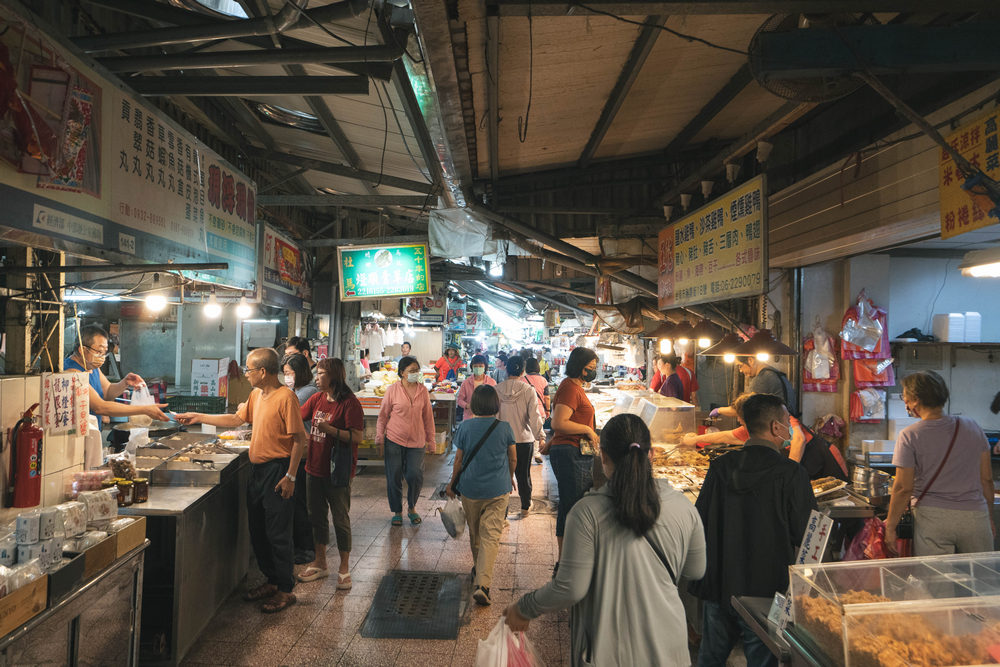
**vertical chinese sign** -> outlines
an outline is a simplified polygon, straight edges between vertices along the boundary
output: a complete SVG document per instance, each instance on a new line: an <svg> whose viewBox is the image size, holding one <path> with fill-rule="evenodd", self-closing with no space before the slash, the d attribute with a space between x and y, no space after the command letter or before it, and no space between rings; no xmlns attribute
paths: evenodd
<svg viewBox="0 0 1000 667"><path fill-rule="evenodd" d="M338 246L338 258L340 270L340 293L342 301L430 295L430 282L428 249L426 244L399 244L395 245L350 246Z"/></svg>
<svg viewBox="0 0 1000 667"><path fill-rule="evenodd" d="M665 228L659 234L659 264L658 303L661 310L676 307L764 293L767 288L767 205L765 176L761 175L736 188Z"/></svg>
<svg viewBox="0 0 1000 667"><path fill-rule="evenodd" d="M89 397L89 386L87 374L79 372L68 372L64 373L43 373L42 384L42 415L43 429L47 435L83 435L88 431Z"/></svg>
<svg viewBox="0 0 1000 667"><path fill-rule="evenodd" d="M305 268L302 251L290 238L269 225L262 225L263 237L261 272L262 295L264 303L293 310L304 310L311 300L311 292L305 273Z"/></svg>
<svg viewBox="0 0 1000 667"><path fill-rule="evenodd" d="M965 180L949 154L941 148L939 158L939 185L941 220L941 238L948 238L1000 222L976 205L962 186ZM995 109L961 128L946 138L949 144L972 164L994 180L1000 180L1000 109Z"/></svg>

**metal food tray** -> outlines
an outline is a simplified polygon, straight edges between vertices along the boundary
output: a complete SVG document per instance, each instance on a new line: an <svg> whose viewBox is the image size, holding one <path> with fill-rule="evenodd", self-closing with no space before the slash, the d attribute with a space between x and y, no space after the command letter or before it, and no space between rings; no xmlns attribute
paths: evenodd
<svg viewBox="0 0 1000 667"><path fill-rule="evenodd" d="M232 472L231 465L239 456L235 454L214 454L210 455L193 455L189 461L178 461L174 456L152 470L151 475L151 484L156 485L195 486L212 486L222 483Z"/></svg>

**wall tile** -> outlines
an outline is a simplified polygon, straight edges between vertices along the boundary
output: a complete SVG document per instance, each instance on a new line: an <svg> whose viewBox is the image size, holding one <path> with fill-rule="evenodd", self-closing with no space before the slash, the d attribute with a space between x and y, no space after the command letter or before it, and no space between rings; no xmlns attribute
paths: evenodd
<svg viewBox="0 0 1000 667"><path fill-rule="evenodd" d="M25 409L36 403L40 403L41 399L41 376L29 376L25 378L25 386L24 393ZM37 409L35 414L38 414Z"/></svg>
<svg viewBox="0 0 1000 667"><path fill-rule="evenodd" d="M42 443L42 475L49 475L61 471L71 465L67 460L66 450L68 437L64 435L44 435Z"/></svg>

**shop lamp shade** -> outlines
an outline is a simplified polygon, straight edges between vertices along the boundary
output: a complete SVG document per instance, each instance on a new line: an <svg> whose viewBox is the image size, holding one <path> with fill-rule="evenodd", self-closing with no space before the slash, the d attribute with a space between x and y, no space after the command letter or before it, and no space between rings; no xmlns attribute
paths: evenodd
<svg viewBox="0 0 1000 667"><path fill-rule="evenodd" d="M674 329L672 337L682 345L686 344L690 339L695 338L694 329L690 323L685 320L677 324Z"/></svg>
<svg viewBox="0 0 1000 667"><path fill-rule="evenodd" d="M705 349L709 347L717 340L721 337L722 333L720 328L710 321L706 319L695 326L691 337L697 340L698 349Z"/></svg>
<svg viewBox="0 0 1000 667"><path fill-rule="evenodd" d="M995 247L967 252L962 261L958 267L963 275L973 277L986 277L995 278L1000 277L1000 246Z"/></svg>
<svg viewBox="0 0 1000 667"><path fill-rule="evenodd" d="M707 349L699 351L698 354L705 356L723 356L734 353L734 350L743 344L742 340L736 333L726 333L719 342Z"/></svg>
<svg viewBox="0 0 1000 667"><path fill-rule="evenodd" d="M731 352L738 356L753 356L762 361L767 361L774 356L791 355L798 354L795 350L777 340L769 329L760 329L750 339Z"/></svg>
<svg viewBox="0 0 1000 667"><path fill-rule="evenodd" d="M652 333L649 337L656 339L672 338L675 326L675 325L667 321L663 321Z"/></svg>

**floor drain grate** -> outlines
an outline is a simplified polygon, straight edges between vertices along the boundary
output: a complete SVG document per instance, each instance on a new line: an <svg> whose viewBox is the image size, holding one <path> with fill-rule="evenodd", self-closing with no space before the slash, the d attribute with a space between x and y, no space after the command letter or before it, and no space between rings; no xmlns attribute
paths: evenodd
<svg viewBox="0 0 1000 667"><path fill-rule="evenodd" d="M394 571L383 577L361 630L362 637L433 639L455 639L458 634L460 603L463 595L462 575L430 572Z"/></svg>

